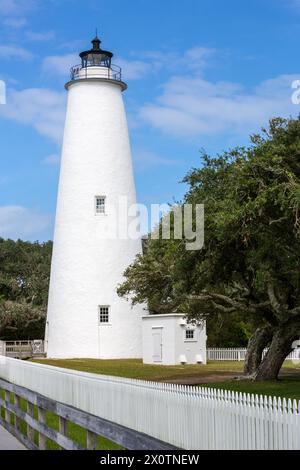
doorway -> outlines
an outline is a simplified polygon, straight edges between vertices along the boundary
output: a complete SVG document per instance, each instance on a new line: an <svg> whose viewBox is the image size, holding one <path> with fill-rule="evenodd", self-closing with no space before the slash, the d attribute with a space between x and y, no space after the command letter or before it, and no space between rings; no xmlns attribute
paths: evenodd
<svg viewBox="0 0 300 470"><path fill-rule="evenodd" d="M153 357L153 362L162 362L162 332L163 328L161 327L157 327L159 328L152 328L152 337Z"/></svg>

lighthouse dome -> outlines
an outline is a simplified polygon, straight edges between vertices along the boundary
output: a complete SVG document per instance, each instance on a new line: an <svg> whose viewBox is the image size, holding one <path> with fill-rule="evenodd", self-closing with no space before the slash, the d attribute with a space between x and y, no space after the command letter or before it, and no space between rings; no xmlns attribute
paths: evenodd
<svg viewBox="0 0 300 470"><path fill-rule="evenodd" d="M101 41L96 34L96 37L91 41L93 46L92 49L85 51L81 52L79 55L82 61L82 67L93 66L100 66L111 67L111 60L113 56L112 52L101 49L100 45Z"/></svg>
<svg viewBox="0 0 300 470"><path fill-rule="evenodd" d="M67 89L74 81L86 79L98 79L115 82L120 86L123 91L126 90L127 86L122 80L122 71L120 66L111 63L113 55L112 52L105 50L101 48L101 41L96 34L95 38L92 41L92 48L82 52L79 55L81 59L81 64L71 67L71 80L65 86Z"/></svg>

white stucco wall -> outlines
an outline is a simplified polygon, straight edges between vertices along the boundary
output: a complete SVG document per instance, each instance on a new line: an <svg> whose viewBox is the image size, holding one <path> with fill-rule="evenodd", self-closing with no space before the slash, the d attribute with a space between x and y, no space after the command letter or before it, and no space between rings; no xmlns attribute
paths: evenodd
<svg viewBox="0 0 300 470"><path fill-rule="evenodd" d="M122 280L122 273L141 250L141 240L107 239L105 230L112 228L118 219L113 213L113 208L117 207L119 196L126 196L129 204L135 203L136 199L127 123L120 86L114 82L87 79L74 82L68 86L68 99L59 184L51 274L46 334L47 356L55 358L87 357L92 358L134 358L142 356L141 316L146 314L143 305L132 308L129 302L117 296L116 287ZM98 305L110 305L111 324L99 326L98 317ZM95 215L95 196L105 196L108 210L106 215ZM123 222L124 230L128 221Z"/></svg>
<svg viewBox="0 0 300 470"><path fill-rule="evenodd" d="M195 325L187 324L184 314L166 314L164 315L148 315L143 317L142 321L143 327L143 362L146 364L152 364L175 365L184 362L188 364L193 364L200 363L206 364L206 339L207 341L205 321L201 324ZM158 360L153 357L154 353L153 338L153 332L161 329L161 360ZM186 328L195 330L194 340L186 340L185 335Z"/></svg>

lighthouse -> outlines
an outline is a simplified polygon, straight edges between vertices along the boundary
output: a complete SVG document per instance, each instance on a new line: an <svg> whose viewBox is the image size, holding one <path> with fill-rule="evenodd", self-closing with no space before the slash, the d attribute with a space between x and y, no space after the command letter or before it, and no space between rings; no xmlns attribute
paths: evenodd
<svg viewBox="0 0 300 470"><path fill-rule="evenodd" d="M112 64L113 53L102 49L100 39L96 36L93 40L91 49L80 53L81 64L71 68L71 78L65 85L68 95L57 203L45 341L47 358L142 358L142 340L141 323L146 308L142 305L131 306L130 301L118 297L116 289L123 279L123 272L141 251L141 237L128 236L128 227L133 221L123 213L125 207L134 207L136 199L131 153L126 116L122 94L128 87L122 79L121 69Z"/></svg>

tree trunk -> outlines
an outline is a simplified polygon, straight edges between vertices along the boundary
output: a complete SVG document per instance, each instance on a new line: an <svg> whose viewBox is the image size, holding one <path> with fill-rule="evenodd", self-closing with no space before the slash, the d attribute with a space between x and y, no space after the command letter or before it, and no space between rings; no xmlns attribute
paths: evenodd
<svg viewBox="0 0 300 470"><path fill-rule="evenodd" d="M247 351L245 359L244 372L246 376L251 376L255 374L262 361L262 355L264 350L270 342L272 338L273 331L270 326L265 326L267 327L258 328L250 339L248 344Z"/></svg>
<svg viewBox="0 0 300 470"><path fill-rule="evenodd" d="M285 359L292 349L292 343L299 338L300 334L299 325L287 324L277 328L274 332L270 347L266 355L255 373L253 378L257 381L272 380L276 380Z"/></svg>

